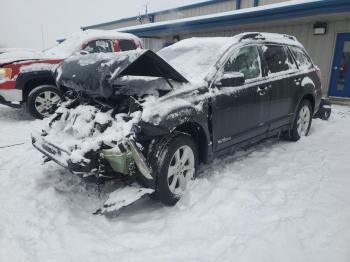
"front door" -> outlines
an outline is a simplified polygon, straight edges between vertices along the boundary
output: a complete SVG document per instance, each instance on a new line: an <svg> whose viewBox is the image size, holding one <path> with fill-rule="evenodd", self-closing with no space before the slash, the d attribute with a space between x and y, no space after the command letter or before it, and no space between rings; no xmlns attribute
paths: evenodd
<svg viewBox="0 0 350 262"><path fill-rule="evenodd" d="M331 79L330 84L329 95L337 97L350 97L350 33L340 33L337 37L337 41L336 46L333 63Z"/></svg>
<svg viewBox="0 0 350 262"><path fill-rule="evenodd" d="M257 46L246 46L241 48L238 53L234 55L228 60L223 69L224 73L239 73L244 75L246 83L241 86L233 86L219 87L220 91L212 100L212 124L214 145L215 151L219 151L233 145L262 134L266 132L268 127L266 120L268 120L270 101L269 91L266 82L263 81L259 54Z"/></svg>

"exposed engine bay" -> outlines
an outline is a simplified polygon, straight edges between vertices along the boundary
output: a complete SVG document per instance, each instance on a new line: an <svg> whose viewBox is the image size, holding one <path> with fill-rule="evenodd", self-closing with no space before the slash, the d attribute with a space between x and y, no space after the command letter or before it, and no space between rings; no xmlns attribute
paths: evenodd
<svg viewBox="0 0 350 262"><path fill-rule="evenodd" d="M56 73L57 85L65 91L64 100L58 107L53 116L46 120L46 125L40 134L32 134L32 142L35 148L46 156L45 161L53 161L84 178L100 183L110 179L117 179L131 183L136 180L141 187L136 195L140 196L152 192L141 188L155 189L155 180L146 158L148 149L152 142L160 133L152 130L152 137L145 137L136 136L142 117L145 102L158 105L154 102L188 81L163 60L151 51L135 50L116 55L102 54L88 55L70 58L57 68ZM154 129L160 128L149 125Z"/></svg>

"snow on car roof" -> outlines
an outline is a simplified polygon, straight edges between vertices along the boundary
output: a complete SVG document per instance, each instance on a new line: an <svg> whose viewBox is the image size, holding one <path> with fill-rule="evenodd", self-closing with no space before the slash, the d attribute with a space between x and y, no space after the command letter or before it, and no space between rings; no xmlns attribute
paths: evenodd
<svg viewBox="0 0 350 262"><path fill-rule="evenodd" d="M28 50L20 49L22 50L8 52L0 54L0 64L4 64L24 60L49 59L64 59L70 56L81 49L81 46L85 43L95 40L100 39L118 39L122 40L127 39L140 41L140 39L133 34L118 32L114 30L88 30L82 31L73 34L68 37L62 42L44 51Z"/></svg>
<svg viewBox="0 0 350 262"><path fill-rule="evenodd" d="M165 60L179 72L192 82L196 82L203 81L208 74L213 70L215 65L230 47L240 42L251 41L258 41L261 39L268 42L301 46L301 44L293 37L286 35L270 33L248 32L236 35L232 37L196 37L183 40L162 49L157 54ZM253 40L248 36L259 35ZM243 37L249 37L247 38L242 40Z"/></svg>
<svg viewBox="0 0 350 262"><path fill-rule="evenodd" d="M50 55L57 56L62 58L66 58L71 55L75 52L79 50L83 44L94 40L101 39L119 39L139 40L139 38L134 35L127 33L120 32L113 30L85 30L87 31L82 31L71 35L64 40L64 41L57 45L44 51L45 54Z"/></svg>

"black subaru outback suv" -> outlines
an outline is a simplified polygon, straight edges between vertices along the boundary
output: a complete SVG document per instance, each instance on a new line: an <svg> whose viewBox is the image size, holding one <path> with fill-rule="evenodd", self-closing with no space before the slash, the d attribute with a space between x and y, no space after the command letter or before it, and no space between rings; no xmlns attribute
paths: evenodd
<svg viewBox="0 0 350 262"><path fill-rule="evenodd" d="M264 33L243 33L233 37L205 38L190 38L163 49L157 54L147 50L137 50L117 54L87 55L68 59L57 70L57 84L68 90L66 98L41 134L33 134L32 141L34 146L51 160L84 177L94 177L99 181L106 179L134 180L151 192L165 204L172 205L181 197L191 179L195 178L199 163L208 163L214 158L279 133L286 139L296 141L309 133L313 116L318 110L321 99L320 71L314 64L301 44L293 36Z"/></svg>

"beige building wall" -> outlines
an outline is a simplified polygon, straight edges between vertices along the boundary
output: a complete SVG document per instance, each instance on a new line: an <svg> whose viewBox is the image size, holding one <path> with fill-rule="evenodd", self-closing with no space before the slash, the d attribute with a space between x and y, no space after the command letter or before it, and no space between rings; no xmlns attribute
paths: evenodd
<svg viewBox="0 0 350 262"><path fill-rule="evenodd" d="M215 2L203 6L184 9L175 9L171 11L159 12L154 15L154 22L158 22L193 17L224 12L231 11L236 9L236 0L226 0L228 1L219 2L215 3ZM113 23L106 25L102 25L94 28L107 30L114 29L122 28L132 26L140 25L140 23L136 18L129 20L122 19ZM248 8L254 6L254 0L241 0L241 8ZM259 5L264 5L276 3L280 2L291 1L289 0L260 0ZM149 21L145 16L142 23L145 24L149 23Z"/></svg>

